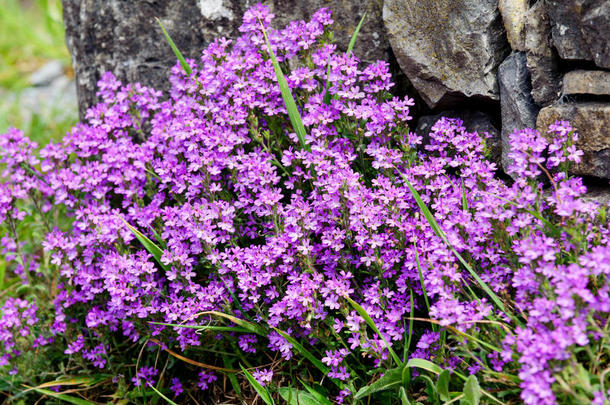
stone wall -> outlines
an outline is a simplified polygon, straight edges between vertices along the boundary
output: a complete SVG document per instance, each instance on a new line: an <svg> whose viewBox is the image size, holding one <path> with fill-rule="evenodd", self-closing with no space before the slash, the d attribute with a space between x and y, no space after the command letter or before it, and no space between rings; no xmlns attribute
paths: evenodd
<svg viewBox="0 0 610 405"><path fill-rule="evenodd" d="M390 61L395 67L398 93L408 93L420 101L416 127L423 135L436 115L462 116L468 127L490 133L493 152L501 164L506 165L507 139L512 131L528 126L543 130L556 119L569 119L580 134L579 146L585 151L583 162L574 169L577 174L610 180L610 4L608 0L334 0L315 0L304 2L293 0L267 0L280 26L294 19L307 19L318 7L329 7L333 12L337 42L344 50L362 14L367 12L367 18L359 36L355 52L365 63L380 58ZM253 2L232 0L63 0L68 45L75 67L81 115L95 100L95 84L103 71L111 70L123 81L137 81L163 90L168 88L167 73L176 60L153 18L159 17L181 50L189 57L195 57L215 36L236 36L242 14Z"/></svg>

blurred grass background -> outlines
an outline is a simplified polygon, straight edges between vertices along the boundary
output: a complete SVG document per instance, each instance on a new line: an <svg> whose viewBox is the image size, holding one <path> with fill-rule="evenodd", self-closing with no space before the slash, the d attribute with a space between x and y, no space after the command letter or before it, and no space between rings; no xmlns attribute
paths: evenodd
<svg viewBox="0 0 610 405"><path fill-rule="evenodd" d="M42 145L52 139L59 140L78 119L76 104L72 105L57 103L47 94L41 93L31 87L30 76L51 61L59 61L64 69L64 77L73 78L70 57L65 44L61 5L61 0L0 0L0 133L4 132L8 127L13 126L22 130L33 140Z"/></svg>

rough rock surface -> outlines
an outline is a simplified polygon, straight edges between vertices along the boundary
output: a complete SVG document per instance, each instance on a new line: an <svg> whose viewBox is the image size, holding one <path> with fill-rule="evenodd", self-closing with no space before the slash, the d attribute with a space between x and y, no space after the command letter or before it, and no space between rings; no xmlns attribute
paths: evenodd
<svg viewBox="0 0 610 405"><path fill-rule="evenodd" d="M513 50L524 51L525 33L525 18L529 5L527 0L499 0L498 6L503 20L508 40Z"/></svg>
<svg viewBox="0 0 610 405"><path fill-rule="evenodd" d="M610 2L606 0L545 0L552 25L553 42L558 51L561 58L571 60L593 60L599 67L610 68Z"/></svg>
<svg viewBox="0 0 610 405"><path fill-rule="evenodd" d="M558 66L558 57L555 50L551 46L550 42L551 38L551 28L544 5L542 0L532 6L526 15L526 27L525 48L527 52L527 66L531 74L532 94L533 98L539 105L544 106L550 104L558 98L560 90L560 76Z"/></svg>
<svg viewBox="0 0 610 405"><path fill-rule="evenodd" d="M610 103L584 102L582 103L559 103L543 108L540 112L537 119L537 129L543 134L547 134L547 126L558 120L568 120L579 134L577 145L584 153L582 161L573 168L573 172L578 175L586 175L610 179Z"/></svg>
<svg viewBox="0 0 610 405"><path fill-rule="evenodd" d="M575 70L565 74L563 78L563 87L562 94L565 95L585 94L596 95L610 95L610 72L606 71L597 71Z"/></svg>
<svg viewBox="0 0 610 405"><path fill-rule="evenodd" d="M490 159L496 163L500 163L501 147L500 131L493 124L491 116L481 111L463 110L447 110L435 115L421 116L416 125L415 133L423 137L425 143L432 127L441 117L458 118L462 120L467 131L472 132L476 132L483 137L486 132L490 135L486 140L486 145L489 152Z"/></svg>
<svg viewBox="0 0 610 405"><path fill-rule="evenodd" d="M138 82L166 91L169 86L168 80L169 68L175 64L175 58L154 18L160 19L178 47L186 57L197 58L202 50L214 39L220 36L233 37L237 35L242 16L251 3L235 0L143 0L135 1L113 0L62 0L66 30L66 41L71 54L76 74L80 113L82 117L85 110L96 101L95 95L96 83L103 72L107 70L113 71L119 79L128 82ZM288 0L269 0L264 1L277 16L274 25L279 28L296 19L308 19L320 7L330 7L333 12L335 39L341 48L346 49L350 38L362 15L366 12L367 16L359 35L354 51L363 61L368 62L378 59L388 59L389 47L381 18L382 0L364 1L351 1L343 0L330 3L324 0L314 0L306 2L296 2Z"/></svg>
<svg viewBox="0 0 610 405"><path fill-rule="evenodd" d="M468 97L484 100L498 100L499 94L496 77L497 67L509 52L504 30L497 6L499 0L440 0L432 1L410 0L385 0L383 8L383 18L394 53L400 66L419 93L430 107L449 105Z"/></svg>
<svg viewBox="0 0 610 405"><path fill-rule="evenodd" d="M526 63L526 57L524 53L520 52L515 52L508 57L500 66L498 72L498 78L500 89L501 105L502 127L501 135L502 145L502 166L505 170L511 162L507 155L510 151L509 144L510 135L516 130L520 130L527 127L532 128L536 127L536 119L539 109L532 98L531 93L530 75Z"/></svg>

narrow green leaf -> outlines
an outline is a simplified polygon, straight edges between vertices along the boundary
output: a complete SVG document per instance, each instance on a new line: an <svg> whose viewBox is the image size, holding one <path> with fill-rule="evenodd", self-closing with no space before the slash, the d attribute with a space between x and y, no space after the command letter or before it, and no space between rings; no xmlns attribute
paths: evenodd
<svg viewBox="0 0 610 405"><path fill-rule="evenodd" d="M299 380L304 388L322 405L333 405L331 401L326 397L322 394L314 389L314 388L310 386L300 379Z"/></svg>
<svg viewBox="0 0 610 405"><path fill-rule="evenodd" d="M189 329L195 329L195 330L219 332L224 332L228 331L229 332L250 333L252 330L240 327L217 326L209 325L188 325L167 323L155 322L148 322L151 324Z"/></svg>
<svg viewBox="0 0 610 405"><path fill-rule="evenodd" d="M241 368L246 378L259 395L265 404L270 405L274 405L274 401L267 390L267 389L262 386L253 376L253 375L240 364L240 368Z"/></svg>
<svg viewBox="0 0 610 405"><path fill-rule="evenodd" d="M6 263L4 260L0 259L0 291L3 291L4 289L4 283L6 268Z"/></svg>
<svg viewBox="0 0 610 405"><path fill-rule="evenodd" d="M404 366L401 366L396 368L392 369L386 371L382 377L374 382L362 388L354 395L354 399L358 400L363 398L369 396L374 393L391 389L401 386L402 382L402 374Z"/></svg>
<svg viewBox="0 0 610 405"><path fill-rule="evenodd" d="M233 389L239 398L241 398L241 389L235 373L227 373L230 382ZM233 362L227 355L223 355L222 357L223 359L223 363L224 367L228 369L232 369L233 367Z"/></svg>
<svg viewBox="0 0 610 405"><path fill-rule="evenodd" d="M304 357L308 359L313 365L325 375L331 370L323 363L314 355L309 351L295 339L286 333L276 328L272 328L288 341L293 347L297 351ZM330 379L339 387L343 389L345 385L336 379L332 378Z"/></svg>
<svg viewBox="0 0 610 405"><path fill-rule="evenodd" d="M171 405L178 405L170 399L158 390L151 384L149 384L149 387L154 391L163 399L169 403Z"/></svg>
<svg viewBox="0 0 610 405"><path fill-rule="evenodd" d="M330 59L329 57L326 75L326 80L325 84L323 102L327 105L329 105L332 97L331 96L329 92L330 82L330 72L331 68Z"/></svg>
<svg viewBox="0 0 610 405"><path fill-rule="evenodd" d="M353 49L358 35L366 16L366 11L362 17L353 34L348 45L347 52L348 55L353 53ZM330 85L329 81L330 69L331 69L330 62L330 58L329 60L326 77L327 77L325 85L323 102L328 105L329 105L332 98L328 90Z"/></svg>
<svg viewBox="0 0 610 405"><path fill-rule="evenodd" d="M449 401L451 398L449 394L449 388L450 372L446 369L441 372L436 383L436 389L439 396L442 401Z"/></svg>
<svg viewBox="0 0 610 405"><path fill-rule="evenodd" d="M506 312L505 308L502 302L499 298L483 280L479 276L459 253L455 249L448 240L431 212L421 198L418 192L414 188L404 174L400 172L400 174L416 201L422 213L433 230L443 241L471 275L476 280L479 285L491 299L501 311Z"/></svg>
<svg viewBox="0 0 610 405"><path fill-rule="evenodd" d="M467 379L464 385L464 391L463 389L464 399L472 405L479 405L481 396L482 396L481 389L477 379L474 375L470 375Z"/></svg>
<svg viewBox="0 0 610 405"><path fill-rule="evenodd" d="M429 371L435 374L440 374L443 370L441 367L427 360L419 358L413 358L406 363L406 367L420 368L424 370Z"/></svg>
<svg viewBox="0 0 610 405"><path fill-rule="evenodd" d="M59 393L52 391L44 389L37 388L33 388L33 390L41 394L61 400L71 404L78 405L94 405L94 403L83 399L65 394Z"/></svg>
<svg viewBox="0 0 610 405"><path fill-rule="evenodd" d="M330 402L322 403L317 400L314 396L309 393L305 391L299 390L295 388L281 387L279 390L280 396L285 400L287 405L323 405Z"/></svg>
<svg viewBox="0 0 610 405"><path fill-rule="evenodd" d="M190 76L193 72L180 51L177 47L172 39L164 27L159 18L156 19L162 30L172 50L179 61L184 71Z"/></svg>
<svg viewBox="0 0 610 405"><path fill-rule="evenodd" d="M409 319L408 338L404 340L406 343L403 350L403 361L407 361L407 356L409 352L413 333L414 313L414 301L413 294L414 296L413 290L410 290L410 315Z"/></svg>
<svg viewBox="0 0 610 405"><path fill-rule="evenodd" d="M401 404L404 405L411 405L411 403L408 398L406 391L404 387L400 387L399 392L399 396L401 400Z"/></svg>
<svg viewBox="0 0 610 405"><path fill-rule="evenodd" d="M414 249L417 269L418 271L420 282L422 289L424 297L424 299L427 311L430 313L430 307L426 289L425 286L423 275L421 268L417 246L414 242ZM434 324L431 326L436 333L438 330L438 326Z"/></svg>
<svg viewBox="0 0 610 405"><path fill-rule="evenodd" d="M359 315L363 317L365 321L375 332L382 340L385 344L389 352L395 363L399 366L403 364L403 363L383 336L373 320L366 311L363 307L347 296L343 296L352 306L357 311Z"/></svg>
<svg viewBox="0 0 610 405"><path fill-rule="evenodd" d="M468 211L468 205L465 187L463 179L462 182L462 208L464 211Z"/></svg>
<svg viewBox="0 0 610 405"><path fill-rule="evenodd" d="M147 237L132 226L121 217L120 218L128 228L140 242L144 247L154 258L162 268L166 271L170 271L170 267L162 262L161 259L163 253L162 249Z"/></svg>
<svg viewBox="0 0 610 405"><path fill-rule="evenodd" d="M305 141L306 133L303 123L295 101L284 75L273 51L265 30L261 23L262 30L272 62L283 100L289 116L290 121L302 147L302 148L311 153L311 147Z"/></svg>
<svg viewBox="0 0 610 405"><path fill-rule="evenodd" d="M348 45L347 52L348 55L352 53L353 48L354 48L357 37L364 21L366 16L366 12L365 12L362 17L353 34Z"/></svg>
<svg viewBox="0 0 610 405"><path fill-rule="evenodd" d="M226 319L247 330L253 333L257 334L261 336L267 336L267 331L263 327L231 315L216 311L205 311L200 314L203 315L213 315L221 317Z"/></svg>

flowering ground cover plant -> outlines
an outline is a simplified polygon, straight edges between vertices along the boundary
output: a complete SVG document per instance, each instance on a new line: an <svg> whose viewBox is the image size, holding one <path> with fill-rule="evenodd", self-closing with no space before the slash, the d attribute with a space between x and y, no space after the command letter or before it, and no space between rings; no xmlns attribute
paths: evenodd
<svg viewBox="0 0 610 405"><path fill-rule="evenodd" d="M610 253L606 207L582 198L586 190L581 179L567 175L570 163L580 161L576 134L567 122L556 122L545 135L526 128L511 136L511 185L495 177L496 166L485 158L484 137L466 131L459 119L440 119L426 140L409 130L411 100L391 96L391 76L384 61L363 67L351 52L338 52L327 29L332 22L329 10L318 10L309 22L293 22L281 31L270 27L273 15L261 4L245 13L239 39L214 41L197 61L185 61L172 69L170 98L137 84L123 85L107 72L99 82L100 103L60 142L40 149L14 128L0 137L0 158L4 170L0 187L3 302L0 325L2 390L16 401L45 396L78 404L103 401L199 403L334 404L394 403L603 404L608 394L610 286Z"/></svg>

